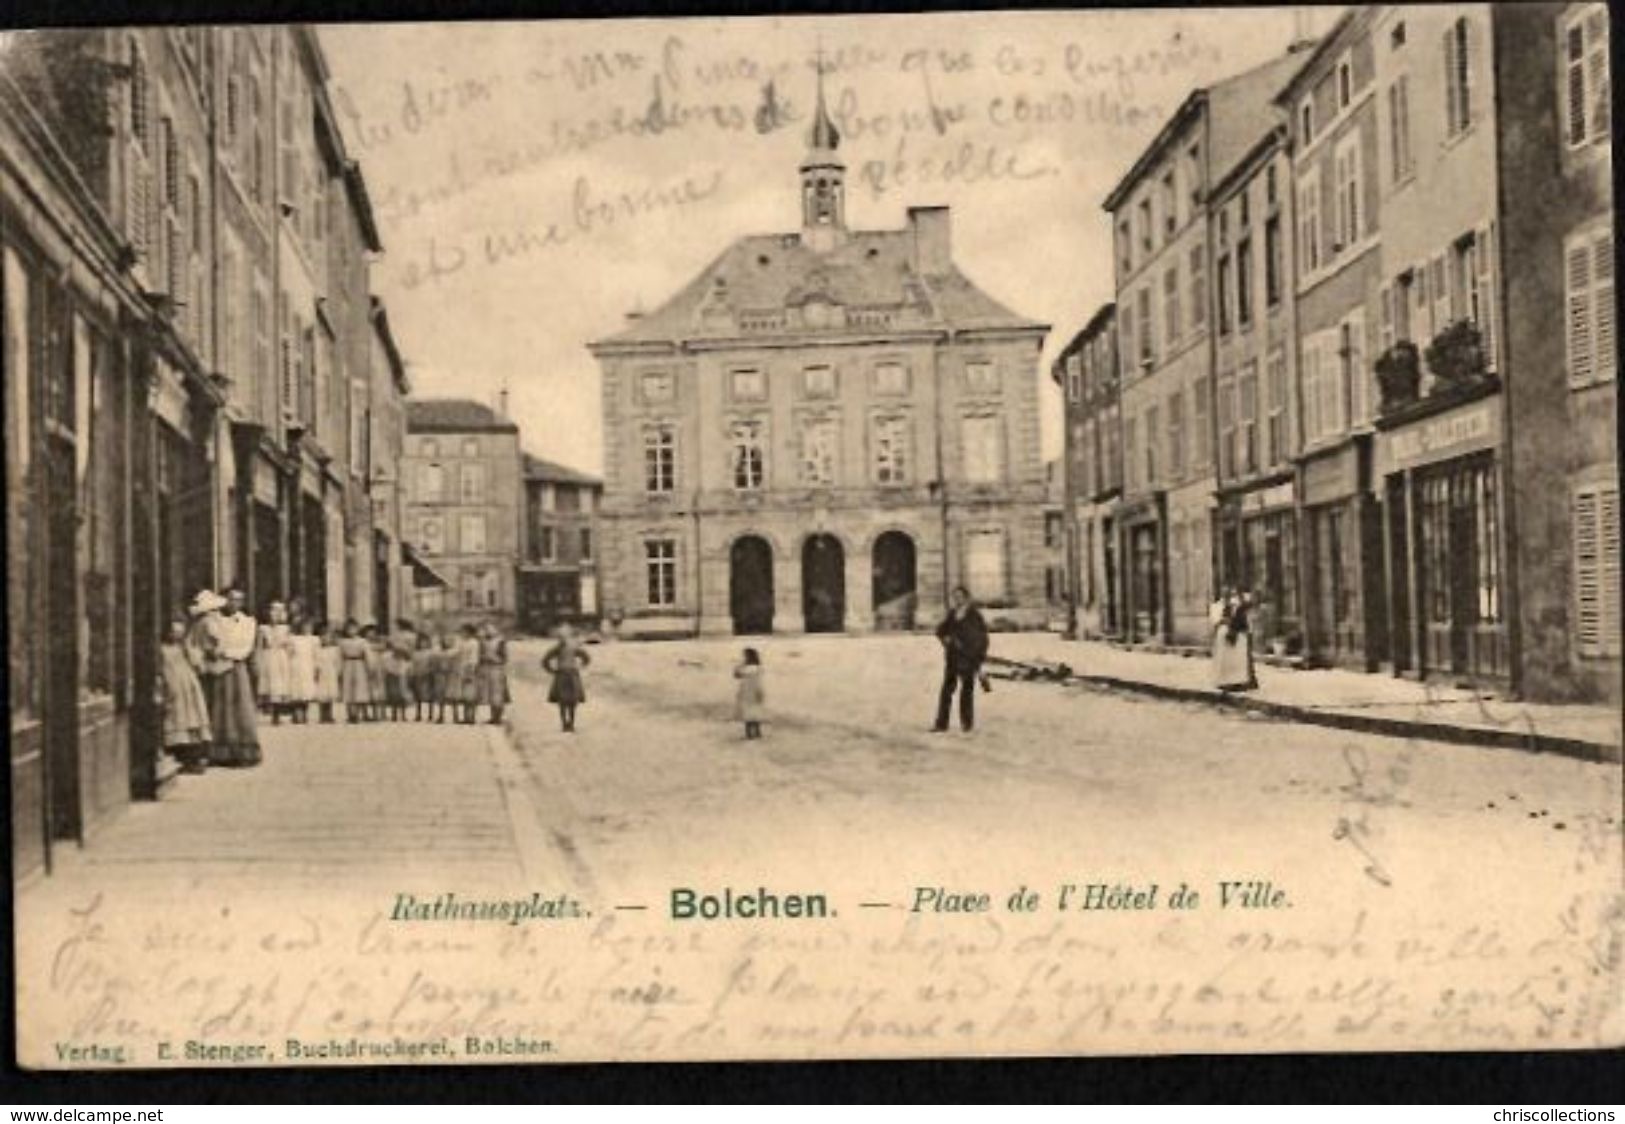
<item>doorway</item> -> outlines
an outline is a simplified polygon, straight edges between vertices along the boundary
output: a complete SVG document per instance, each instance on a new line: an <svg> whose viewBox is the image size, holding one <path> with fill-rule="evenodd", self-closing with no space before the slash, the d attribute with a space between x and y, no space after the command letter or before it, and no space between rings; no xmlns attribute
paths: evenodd
<svg viewBox="0 0 1625 1124"><path fill-rule="evenodd" d="M872 591L875 620L874 625L877 630L909 630L913 628L916 608L916 547L911 537L900 531L893 530L881 534L874 543L872 555Z"/></svg>
<svg viewBox="0 0 1625 1124"><path fill-rule="evenodd" d="M735 540L730 550L730 611L735 635L771 634L773 627L774 605L773 556L770 544L760 536L746 535Z"/></svg>
<svg viewBox="0 0 1625 1124"><path fill-rule="evenodd" d="M826 534L814 534L804 541L802 563L803 611L806 632L811 633L844 631L844 550L836 537Z"/></svg>

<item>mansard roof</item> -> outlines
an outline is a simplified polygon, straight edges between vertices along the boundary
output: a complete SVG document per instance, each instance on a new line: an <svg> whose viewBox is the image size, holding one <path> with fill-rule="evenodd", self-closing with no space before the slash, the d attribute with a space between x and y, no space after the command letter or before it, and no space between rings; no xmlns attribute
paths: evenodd
<svg viewBox="0 0 1625 1124"><path fill-rule="evenodd" d="M980 289L954 265L928 276L915 270L916 231L851 231L834 248L820 253L803 243L799 234L750 235L738 239L670 299L593 347L708 339L767 338L813 332L822 335L846 331L909 330L1008 330L1044 332L1048 326L1018 315ZM844 319L815 327L800 320L798 311L815 302L844 307Z"/></svg>

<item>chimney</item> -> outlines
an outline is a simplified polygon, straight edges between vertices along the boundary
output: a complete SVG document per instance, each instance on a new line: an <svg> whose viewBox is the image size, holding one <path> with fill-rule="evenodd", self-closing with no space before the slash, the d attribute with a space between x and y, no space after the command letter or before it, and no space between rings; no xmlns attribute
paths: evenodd
<svg viewBox="0 0 1625 1124"><path fill-rule="evenodd" d="M504 420L508 420L509 416L509 390L505 384L499 391L497 403L497 413L500 419Z"/></svg>
<svg viewBox="0 0 1625 1124"><path fill-rule="evenodd" d="M948 272L952 266L950 210L945 206L911 207L907 211L909 231L912 237L913 251L913 264L916 272L925 276L941 275Z"/></svg>

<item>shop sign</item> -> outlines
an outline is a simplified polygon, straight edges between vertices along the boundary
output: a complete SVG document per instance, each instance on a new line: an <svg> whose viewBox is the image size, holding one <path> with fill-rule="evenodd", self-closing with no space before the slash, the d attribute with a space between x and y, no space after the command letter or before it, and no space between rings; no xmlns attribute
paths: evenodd
<svg viewBox="0 0 1625 1124"><path fill-rule="evenodd" d="M1351 497L1359 490L1357 454L1353 446L1348 446L1333 454L1310 461L1304 468L1304 500L1306 504L1316 505Z"/></svg>
<svg viewBox="0 0 1625 1124"><path fill-rule="evenodd" d="M264 460L257 458L254 463L253 486L253 494L257 501L268 506L275 507L279 504L279 493L276 468Z"/></svg>
<svg viewBox="0 0 1625 1124"><path fill-rule="evenodd" d="M1496 434L1496 410L1498 402L1492 400L1462 411L1436 417L1422 424L1396 431L1389 436L1389 453L1395 468L1402 468L1423 462L1437 460L1458 452L1466 451L1465 446L1480 446L1491 441Z"/></svg>
<svg viewBox="0 0 1625 1124"><path fill-rule="evenodd" d="M1291 480L1243 495L1241 505L1243 512L1251 514L1270 509L1293 505L1295 498L1295 488Z"/></svg>

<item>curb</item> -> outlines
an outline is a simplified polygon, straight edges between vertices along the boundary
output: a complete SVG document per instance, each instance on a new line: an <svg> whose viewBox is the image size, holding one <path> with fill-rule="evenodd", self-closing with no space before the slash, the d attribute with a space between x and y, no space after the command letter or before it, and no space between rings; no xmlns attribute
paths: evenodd
<svg viewBox="0 0 1625 1124"><path fill-rule="evenodd" d="M1257 713L1281 720L1397 738L1434 740L1447 743L1552 754L1593 763L1621 763L1623 750L1618 745L1512 728L1498 729L1319 709L1196 688L1180 687L1102 674L1072 672L1063 679L1051 680L1077 683L1175 701L1202 703L1216 708ZM1008 665L1043 672L1045 668L1015 660L998 660Z"/></svg>

